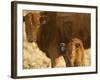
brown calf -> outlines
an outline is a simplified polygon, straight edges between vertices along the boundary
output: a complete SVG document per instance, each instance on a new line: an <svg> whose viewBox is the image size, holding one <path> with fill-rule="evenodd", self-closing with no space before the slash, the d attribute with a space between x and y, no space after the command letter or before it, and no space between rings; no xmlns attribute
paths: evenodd
<svg viewBox="0 0 100 80"><path fill-rule="evenodd" d="M66 63L66 66L85 66L85 65L86 56L85 58L86 53L85 55L83 44L81 40L77 38L74 38L68 43L66 53L63 55Z"/></svg>

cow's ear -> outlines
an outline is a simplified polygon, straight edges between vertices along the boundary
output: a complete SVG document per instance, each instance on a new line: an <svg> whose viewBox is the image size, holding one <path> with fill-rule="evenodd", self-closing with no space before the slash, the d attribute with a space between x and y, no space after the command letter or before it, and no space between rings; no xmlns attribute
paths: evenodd
<svg viewBox="0 0 100 80"><path fill-rule="evenodd" d="M23 23L25 20L25 16L23 16Z"/></svg>

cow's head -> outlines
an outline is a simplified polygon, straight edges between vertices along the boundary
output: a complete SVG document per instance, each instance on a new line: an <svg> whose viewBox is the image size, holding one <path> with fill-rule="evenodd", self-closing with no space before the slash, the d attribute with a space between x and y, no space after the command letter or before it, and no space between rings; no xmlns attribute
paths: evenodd
<svg viewBox="0 0 100 80"><path fill-rule="evenodd" d="M26 35L28 42L31 42L36 41L38 29L39 29L40 21L40 14L38 13L30 13L32 12L28 13L25 17L25 29Z"/></svg>

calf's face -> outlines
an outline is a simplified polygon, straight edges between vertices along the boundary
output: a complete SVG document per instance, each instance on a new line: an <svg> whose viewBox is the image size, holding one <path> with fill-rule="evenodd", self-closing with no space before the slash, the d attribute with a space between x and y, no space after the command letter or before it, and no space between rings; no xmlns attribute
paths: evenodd
<svg viewBox="0 0 100 80"><path fill-rule="evenodd" d="M28 42L31 42L36 41L36 40L37 36L36 38L39 27L40 23L40 14L38 13L28 13L25 17L25 29L26 35Z"/></svg>
<svg viewBox="0 0 100 80"><path fill-rule="evenodd" d="M84 48L81 40L77 38L73 38L68 44L67 47L67 51L65 55L66 55L65 58L66 66L83 66L85 58L84 55ZM68 63L68 61L69 61L69 62Z"/></svg>

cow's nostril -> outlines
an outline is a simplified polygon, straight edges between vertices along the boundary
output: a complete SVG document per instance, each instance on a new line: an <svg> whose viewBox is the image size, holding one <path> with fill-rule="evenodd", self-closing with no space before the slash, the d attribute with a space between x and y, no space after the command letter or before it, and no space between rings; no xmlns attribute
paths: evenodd
<svg viewBox="0 0 100 80"><path fill-rule="evenodd" d="M79 48L80 46L80 44L76 44L76 48Z"/></svg>

